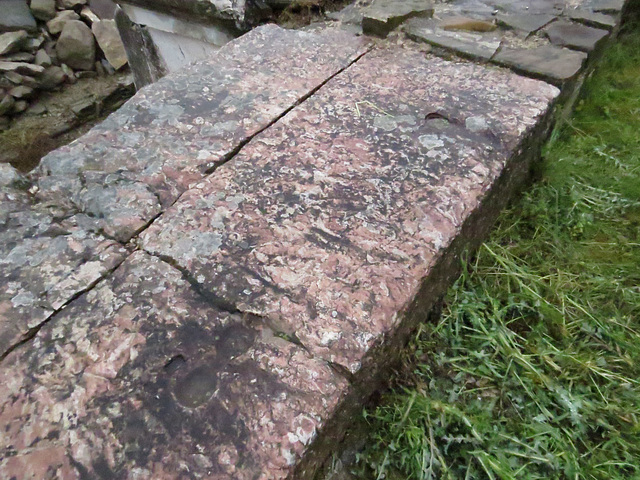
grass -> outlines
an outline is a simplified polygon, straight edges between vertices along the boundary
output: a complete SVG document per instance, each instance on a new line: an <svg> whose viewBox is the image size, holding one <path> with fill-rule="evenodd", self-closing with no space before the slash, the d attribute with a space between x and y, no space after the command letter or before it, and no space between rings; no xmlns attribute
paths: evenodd
<svg viewBox="0 0 640 480"><path fill-rule="evenodd" d="M443 315L437 324L425 324L414 340L405 362L408 369L376 409L365 414L374 431L358 464L360 479L640 479L640 26L629 25L618 43L607 52L597 73L586 83L584 93L570 122L555 132L544 154L543 179L502 214L491 237L465 266L463 275L449 291Z"/></svg>

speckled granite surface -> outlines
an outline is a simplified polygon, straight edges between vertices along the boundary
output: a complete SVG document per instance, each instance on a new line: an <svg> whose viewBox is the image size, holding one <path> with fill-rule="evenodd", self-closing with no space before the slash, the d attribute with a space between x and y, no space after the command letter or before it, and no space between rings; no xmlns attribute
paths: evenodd
<svg viewBox="0 0 640 480"><path fill-rule="evenodd" d="M488 201L516 188L550 124L550 112L561 90L542 81L524 78L507 69L469 62L441 60L409 41L381 41L373 50L368 40L333 29L320 34L286 31L266 25L222 49L218 56L142 90L123 109L73 144L49 155L30 180L0 167L0 385L0 477L22 479L309 479L341 438L336 423L376 385L365 381L387 359L385 346L397 341L408 321L423 321L428 306L446 285L426 288L434 277L445 283L455 274L453 246L463 237L480 239L492 217L482 220L484 230L473 230ZM605 0L593 0L592 13L606 14Z"/></svg>

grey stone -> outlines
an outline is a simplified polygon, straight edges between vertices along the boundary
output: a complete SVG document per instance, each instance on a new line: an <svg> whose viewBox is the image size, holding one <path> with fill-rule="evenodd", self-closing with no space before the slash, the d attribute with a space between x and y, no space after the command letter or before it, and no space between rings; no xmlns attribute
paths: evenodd
<svg viewBox="0 0 640 480"><path fill-rule="evenodd" d="M540 78L560 86L575 77L581 69L587 57L587 53L574 51L549 45L530 49L503 49L492 59L495 63L509 67L519 73L536 78Z"/></svg>
<svg viewBox="0 0 640 480"><path fill-rule="evenodd" d="M80 19L79 15L73 11L69 10L65 10L58 13L55 18L47 22L47 29L52 35L56 35L62 32L67 22Z"/></svg>
<svg viewBox="0 0 640 480"><path fill-rule="evenodd" d="M9 129L11 122L9 118L5 116L0 116L0 131L4 131L8 129Z"/></svg>
<svg viewBox="0 0 640 480"><path fill-rule="evenodd" d="M13 109L13 113L21 113L25 111L28 107L29 103L25 100L16 100L14 104Z"/></svg>
<svg viewBox="0 0 640 480"><path fill-rule="evenodd" d="M44 36L38 36L36 37L30 37L27 41L25 45L25 50L34 53L37 51L44 42Z"/></svg>
<svg viewBox="0 0 640 480"><path fill-rule="evenodd" d="M24 77L21 75L15 72L11 71L12 72L7 72L2 76L5 78L15 85L19 85L23 83L23 81Z"/></svg>
<svg viewBox="0 0 640 480"><path fill-rule="evenodd" d="M10 95L16 99L23 99L30 98L34 93L34 89L27 86L22 85L15 87L8 92Z"/></svg>
<svg viewBox="0 0 640 480"><path fill-rule="evenodd" d="M72 9L76 7L81 5L85 5L87 2L87 0L58 0L59 5L63 8L66 9Z"/></svg>
<svg viewBox="0 0 640 480"><path fill-rule="evenodd" d="M624 5L624 0L589 0L584 6L590 8L595 12L604 13L619 13L622 9Z"/></svg>
<svg viewBox="0 0 640 480"><path fill-rule="evenodd" d="M92 24L92 31L98 44L110 65L116 70L118 70L127 64L127 58L125 50L114 20L100 20Z"/></svg>
<svg viewBox="0 0 640 480"><path fill-rule="evenodd" d="M99 18L104 19L113 19L115 15L116 5L112 0L89 0L89 5L91 9Z"/></svg>
<svg viewBox="0 0 640 480"><path fill-rule="evenodd" d="M26 0L3 0L2 5L2 14L0 17L0 32L22 30L35 31L37 27L36 21L31 12L27 4Z"/></svg>
<svg viewBox="0 0 640 480"><path fill-rule="evenodd" d="M48 108L42 103L38 102L37 103L33 103L28 109L28 113L32 115L42 115L48 112Z"/></svg>
<svg viewBox="0 0 640 480"><path fill-rule="evenodd" d="M597 44L610 33L606 30L598 29L571 22L563 21L557 21L546 27L544 31L546 35L553 44L563 47L567 47L585 52L589 52L596 48Z"/></svg>
<svg viewBox="0 0 640 480"><path fill-rule="evenodd" d="M32 13L35 18L42 21L46 21L50 20L54 18L56 14L56 0L31 0L30 8Z"/></svg>
<svg viewBox="0 0 640 480"><path fill-rule="evenodd" d="M14 54L3 57L4 62L5 61L14 62L25 62L30 63L34 61L35 57L33 54L26 52L19 52Z"/></svg>
<svg viewBox="0 0 640 480"><path fill-rule="evenodd" d="M28 33L24 30L17 31L9 32L0 34L0 56L4 56L15 52L20 50L26 43L29 37Z"/></svg>
<svg viewBox="0 0 640 480"><path fill-rule="evenodd" d="M433 20L415 19L408 22L404 30L408 37L415 41L427 43L434 46L450 50L461 56L474 59L487 60L491 58L496 52L500 45L500 39L492 34L484 35L476 33L448 31L438 28Z"/></svg>
<svg viewBox="0 0 640 480"><path fill-rule="evenodd" d="M525 14L498 14L496 18L499 24L523 33L529 35L539 30L558 17L546 14Z"/></svg>
<svg viewBox="0 0 640 480"><path fill-rule="evenodd" d="M15 72L21 74L32 75L36 75L44 72L44 68L40 66L24 62L14 62L0 61L0 72L4 73L7 72Z"/></svg>
<svg viewBox="0 0 640 480"><path fill-rule="evenodd" d="M5 94L0 100L0 115L3 115L11 111L14 105L15 101L13 97L7 94Z"/></svg>
<svg viewBox="0 0 640 480"><path fill-rule="evenodd" d="M44 49L40 49L36 54L35 59L35 64L38 65L45 67L49 67L53 64L51 58Z"/></svg>
<svg viewBox="0 0 640 480"><path fill-rule="evenodd" d="M612 30L618 22L614 16L606 14L593 12L588 10L571 10L568 14L569 18L573 20L589 26L608 30Z"/></svg>
<svg viewBox="0 0 640 480"><path fill-rule="evenodd" d="M65 24L64 28L56 45L56 51L59 60L74 69L81 70L93 70L94 66L96 51L94 38L90 28L82 22L77 20L71 20Z"/></svg>
<svg viewBox="0 0 640 480"><path fill-rule="evenodd" d="M100 18L93 12L89 6L84 6L86 7L83 7L80 13L81 18L86 22L91 25L96 22L100 21Z"/></svg>
<svg viewBox="0 0 640 480"><path fill-rule="evenodd" d="M433 14L433 5L431 1L427 0L375 0L372 4L363 10L363 18L362 25L364 33L384 37L391 31L396 28L410 18L419 17L431 17Z"/></svg>
<svg viewBox="0 0 640 480"><path fill-rule="evenodd" d="M51 66L46 69L39 79L39 88L46 90L52 90L56 88L66 81L69 77L61 67L55 66Z"/></svg>
<svg viewBox="0 0 640 480"><path fill-rule="evenodd" d="M7 163L0 163L0 187L8 187L24 181L23 177L19 173L14 167Z"/></svg>

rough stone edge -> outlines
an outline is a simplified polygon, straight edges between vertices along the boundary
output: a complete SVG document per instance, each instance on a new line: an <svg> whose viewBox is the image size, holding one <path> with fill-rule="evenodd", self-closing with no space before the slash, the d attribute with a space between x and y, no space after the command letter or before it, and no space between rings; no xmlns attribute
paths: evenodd
<svg viewBox="0 0 640 480"><path fill-rule="evenodd" d="M392 337L387 339L384 345L373 349L367 354L367 358L385 358L370 375L362 375L350 379L352 388L350 393L341 403L336 413L326 423L288 480L325 480L332 469L332 461L340 458L337 452L350 452L358 449L358 443L365 428L360 420L363 406L370 404L376 392L385 390L389 384L389 374L400 367L402 352L420 325L426 321L435 322L439 319L443 299L448 289L462 272L460 258L466 252L474 253L488 237L501 212L536 176L535 167L541 160L542 149L554 129L566 121L580 95L585 80L592 74L603 55L617 40L625 19L633 15L640 16L640 0L632 0L625 5L619 22L608 37L589 55L580 73L570 82L564 85L559 96L550 104L547 112L526 136L508 161L500 175L482 199L479 207L471 213L450 245L441 253L422 284L418 294L406 310L401 312L402 318Z"/></svg>

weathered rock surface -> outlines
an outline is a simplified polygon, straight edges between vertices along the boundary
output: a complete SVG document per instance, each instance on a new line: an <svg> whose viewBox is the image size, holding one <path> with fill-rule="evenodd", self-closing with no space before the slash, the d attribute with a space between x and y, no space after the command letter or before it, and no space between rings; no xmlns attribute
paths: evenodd
<svg viewBox="0 0 640 480"><path fill-rule="evenodd" d="M93 22L91 29L99 46L103 52L107 60L114 69L118 70L127 64L127 58L125 50L114 20L100 20Z"/></svg>
<svg viewBox="0 0 640 480"><path fill-rule="evenodd" d="M44 21L48 21L52 19L56 16L56 0L31 0L30 7L34 17L39 20Z"/></svg>
<svg viewBox="0 0 640 480"><path fill-rule="evenodd" d="M302 348L275 336L268 328L249 317L221 312L206 303L172 266L137 252L114 273L113 277L79 299L34 339L32 348L14 352L0 364L0 421L3 426L0 451L14 453L0 458L0 473L3 478L46 478L46 474L59 478L101 477L126 478L134 471L138 479L183 478L283 479L316 436L317 430L343 397L348 383L322 362L312 358Z"/></svg>
<svg viewBox="0 0 640 480"><path fill-rule="evenodd" d="M615 17L607 14L597 13L587 10L580 9L570 10L568 17L572 20L594 27L608 30L612 30L615 26L617 22Z"/></svg>
<svg viewBox="0 0 640 480"><path fill-rule="evenodd" d="M362 28L365 33L378 36L384 37L391 31L396 28L408 19L416 17L431 17L433 14L433 3L429 0L374 0L372 4L363 10Z"/></svg>
<svg viewBox="0 0 640 480"><path fill-rule="evenodd" d="M417 295L422 280L499 174L525 133L535 125L559 91L554 87L507 72L471 64L445 62L415 49L391 49L371 52L250 143L230 162L185 193L180 200L142 235L143 245L149 252L171 259L199 283L201 290L227 308L260 316L277 330L298 339L309 352L358 374L365 360L401 320L402 314ZM442 118L431 121L429 114L439 112Z"/></svg>
<svg viewBox="0 0 640 480"><path fill-rule="evenodd" d="M575 78L580 71L587 57L586 53L550 46L544 46L532 49L503 49L494 57L494 61L499 64L510 67L526 75L544 79L558 85L562 84Z"/></svg>
<svg viewBox="0 0 640 480"><path fill-rule="evenodd" d="M513 29L526 35L529 35L539 30L557 18L556 16L548 14L525 14L498 14L496 17L498 23L507 27Z"/></svg>
<svg viewBox="0 0 640 480"><path fill-rule="evenodd" d="M96 50L94 38L91 29L83 22L76 20L70 20L64 24L64 27L56 44L56 53L60 61L75 69L82 70L93 70L96 56Z"/></svg>
<svg viewBox="0 0 640 480"><path fill-rule="evenodd" d="M578 50L589 52L596 48L597 44L608 35L608 31L594 28L588 26L566 21L556 21L543 30L553 44L562 47L567 47Z"/></svg>
<svg viewBox="0 0 640 480"><path fill-rule="evenodd" d="M134 99L79 141L45 157L41 164L38 197L66 204L70 202L78 209L97 218L107 234L126 242L171 203L207 170L224 161L248 140L366 51L366 41L338 31L324 34L286 31L274 26L264 26L229 44L208 60L145 89Z"/></svg>
<svg viewBox="0 0 640 480"><path fill-rule="evenodd" d="M26 31L22 30L12 32L8 32L0 35L0 56L5 56L9 54L13 53L21 49L26 43L29 37Z"/></svg>
<svg viewBox="0 0 640 480"><path fill-rule="evenodd" d="M0 15L0 32L22 30L35 31L37 27L36 22L27 4L27 0L3 0L2 5L2 15Z"/></svg>
<svg viewBox="0 0 640 480"><path fill-rule="evenodd" d="M44 68L40 66L24 62L17 62L1 61L0 59L0 73L14 72L18 74L31 75L36 75L40 74L44 72Z"/></svg>
<svg viewBox="0 0 640 480"><path fill-rule="evenodd" d="M79 15L75 12L71 10L63 10L58 13L53 19L47 22L47 28L52 35L58 35L63 31L64 27L69 21L76 20L80 19Z"/></svg>
<svg viewBox="0 0 640 480"><path fill-rule="evenodd" d="M491 34L487 35L482 35L474 32L454 31L448 31L440 27L439 23L433 20L415 19L410 21L404 26L404 30L408 37L415 41L428 43L432 45L450 50L463 57L474 59L487 60L491 59L496 53L501 44L499 36Z"/></svg>

